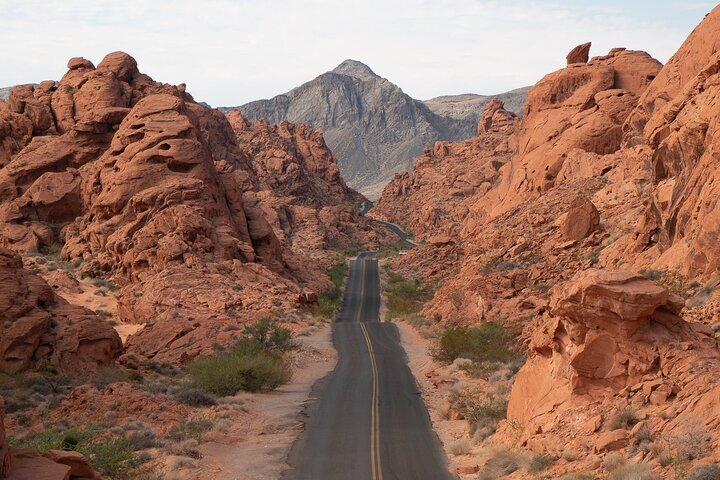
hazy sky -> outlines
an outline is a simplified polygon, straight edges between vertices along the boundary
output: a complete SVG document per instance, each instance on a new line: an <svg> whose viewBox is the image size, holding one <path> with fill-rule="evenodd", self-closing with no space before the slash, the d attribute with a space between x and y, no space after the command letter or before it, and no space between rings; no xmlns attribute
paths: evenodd
<svg viewBox="0 0 720 480"><path fill-rule="evenodd" d="M612 46L646 50L665 63L703 16L713 8L715 2L658 0L550 1L510 0L497 1L475 0L303 0L208 0L195 2L183 0L0 0L0 86L61 78L69 57L84 56L96 64L110 51L123 50L137 58L141 71L159 82L186 83L192 96L216 106L235 105L285 92L350 58L362 61L416 98L425 99L444 94L471 93L491 94L535 83L542 75L563 66L566 53L577 44L592 40L591 56L605 54Z"/></svg>

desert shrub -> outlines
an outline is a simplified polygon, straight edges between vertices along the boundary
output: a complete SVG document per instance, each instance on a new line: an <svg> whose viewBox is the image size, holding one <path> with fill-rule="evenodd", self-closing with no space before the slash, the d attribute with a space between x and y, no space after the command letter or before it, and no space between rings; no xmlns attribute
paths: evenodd
<svg viewBox="0 0 720 480"><path fill-rule="evenodd" d="M615 412L610 419L609 426L610 430L626 429L636 424L638 420L636 413L633 408L628 406Z"/></svg>
<svg viewBox="0 0 720 480"><path fill-rule="evenodd" d="M111 478L123 478L130 470L138 465L134 457L134 450L123 438L113 438L90 442L80 446L77 450L87 456L95 468Z"/></svg>
<svg viewBox="0 0 720 480"><path fill-rule="evenodd" d="M197 388L184 388L174 393L174 399L180 403L194 407L213 406L217 404L215 398L207 393Z"/></svg>
<svg viewBox="0 0 720 480"><path fill-rule="evenodd" d="M646 425L642 425L635 434L634 437L635 442L639 444L652 442L653 438L652 432L650 430Z"/></svg>
<svg viewBox="0 0 720 480"><path fill-rule="evenodd" d="M134 451L143 450L160 446L160 442L152 431L153 430L146 429L145 430L135 431L128 435L125 440L130 448Z"/></svg>
<svg viewBox="0 0 720 480"><path fill-rule="evenodd" d="M456 441L449 445L450 452L454 455L465 455L469 454L472 448L472 442L468 439L463 438Z"/></svg>
<svg viewBox="0 0 720 480"><path fill-rule="evenodd" d="M348 269L347 262L343 257L331 268L328 274L333 284L333 289L322 293L318 298L318 303L311 308L312 313L319 316L330 319L334 317L338 310L342 301L342 285Z"/></svg>
<svg viewBox="0 0 720 480"><path fill-rule="evenodd" d="M464 391L451 396L451 406L466 419L470 427L471 434L474 434L478 428L487 427L494 431L498 422L506 416L508 402L506 398L493 395L484 396L471 391Z"/></svg>
<svg viewBox="0 0 720 480"><path fill-rule="evenodd" d="M263 346L253 341L243 340L230 351L216 356L198 359L192 362L188 369L196 386L206 392L217 395L226 396L233 395L242 390L250 391L271 390L290 380L291 374L290 368L282 358L265 350Z"/></svg>
<svg viewBox="0 0 720 480"><path fill-rule="evenodd" d="M230 350L211 357L197 359L189 365L188 370L192 377L195 386L206 393L223 396L233 395L242 390L250 391L271 390L288 381L291 376L291 369L282 357L283 353L294 346L289 330L279 326L268 319L264 319L244 329L244 336Z"/></svg>
<svg viewBox="0 0 720 480"><path fill-rule="evenodd" d="M198 418L187 421L189 422L176 425L172 427L168 435L171 440L182 441L190 439L193 439L199 442L204 434L212 430L213 424L211 420L204 418Z"/></svg>
<svg viewBox="0 0 720 480"><path fill-rule="evenodd" d="M583 472L579 472L577 473L573 473L566 475L562 476L560 480L597 480L597 477L590 473Z"/></svg>
<svg viewBox="0 0 720 480"><path fill-rule="evenodd" d="M658 270L648 269L643 269L639 271L639 273L649 280L656 281L660 280L662 276L662 272Z"/></svg>
<svg viewBox="0 0 720 480"><path fill-rule="evenodd" d="M606 480L659 480L660 477L645 464L625 463L610 472Z"/></svg>
<svg viewBox="0 0 720 480"><path fill-rule="evenodd" d="M520 266L517 262L511 261L501 261L495 265L495 270L498 271L507 271L519 268Z"/></svg>
<svg viewBox="0 0 720 480"><path fill-rule="evenodd" d="M533 456L528 465L527 470L530 473L538 473L545 470L553 464L555 460L552 456L546 455L541 454Z"/></svg>
<svg viewBox="0 0 720 480"><path fill-rule="evenodd" d="M682 430L671 435L669 439L670 445L675 452L678 459L682 461L693 460L703 458L709 454L712 448L712 435L700 426L699 422L694 422Z"/></svg>
<svg viewBox="0 0 720 480"><path fill-rule="evenodd" d="M478 480L496 480L504 477L518 470L522 459L518 453L506 450L502 450L495 453L488 461L478 475Z"/></svg>
<svg viewBox="0 0 720 480"><path fill-rule="evenodd" d="M165 448L166 450L173 455L182 456L198 459L203 458L198 448L198 441L194 439L188 439L180 442L171 444Z"/></svg>
<svg viewBox="0 0 720 480"><path fill-rule="evenodd" d="M703 465L699 465L690 470L686 476L685 480L715 480L720 479L720 464L707 464Z"/></svg>
<svg viewBox="0 0 720 480"><path fill-rule="evenodd" d="M265 317L254 324L246 326L243 332L246 339L260 343L267 351L283 353L292 349L296 346L292 338L290 330L281 326L267 317Z"/></svg>
<svg viewBox="0 0 720 480"><path fill-rule="evenodd" d="M398 318L415 314L419 312L424 302L430 299L432 295L432 289L418 279L407 279L395 273L391 273L388 277L388 281L385 287L385 291L387 299L388 319Z"/></svg>
<svg viewBox="0 0 720 480"><path fill-rule="evenodd" d="M701 289L691 298L687 302L687 306L690 308L696 307L705 304L711 298L714 291L715 287L709 284L707 284Z"/></svg>
<svg viewBox="0 0 720 480"><path fill-rule="evenodd" d="M189 468L195 468L196 466L195 462L187 458L178 457L171 460L170 465L170 469L174 471Z"/></svg>
<svg viewBox="0 0 720 480"><path fill-rule="evenodd" d="M108 385L113 383L129 381L131 376L124 370L114 367L101 367L96 373L90 382L99 390L104 388Z"/></svg>
<svg viewBox="0 0 720 480"><path fill-rule="evenodd" d="M491 322L475 327L450 327L445 329L440 336L438 345L433 355L437 360L449 363L460 357L468 358L477 362L507 362L518 356L512 345L513 337L499 324Z"/></svg>

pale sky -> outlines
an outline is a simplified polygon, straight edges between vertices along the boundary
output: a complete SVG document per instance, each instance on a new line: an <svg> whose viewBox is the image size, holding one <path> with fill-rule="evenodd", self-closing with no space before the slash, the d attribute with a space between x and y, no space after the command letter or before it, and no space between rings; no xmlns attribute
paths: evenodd
<svg viewBox="0 0 720 480"><path fill-rule="evenodd" d="M0 86L61 78L70 57L83 56L97 64L108 51L125 50L137 59L141 71L155 80L175 84L184 82L195 99L216 106L237 105L283 93L352 58L363 62L416 98L425 99L440 95L466 93L492 94L535 83L546 73L562 67L566 53L577 44L592 40L591 56L606 54L613 46L645 50L664 63L715 4L707 1L655 0L554 1L534 0L350 0L202 0L0 0Z"/></svg>

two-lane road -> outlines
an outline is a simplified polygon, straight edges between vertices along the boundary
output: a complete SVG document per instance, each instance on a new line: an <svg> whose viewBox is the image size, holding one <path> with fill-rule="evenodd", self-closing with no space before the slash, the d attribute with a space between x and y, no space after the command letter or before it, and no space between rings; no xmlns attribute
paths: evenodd
<svg viewBox="0 0 720 480"><path fill-rule="evenodd" d="M351 264L342 310L333 328L333 339L340 358L336 369L316 387L314 392L319 398L309 407L306 427L291 451L289 462L292 468L284 477L295 480L443 480L455 478L450 474L438 439L432 429L428 414L400 343L396 325L379 322L380 292L378 265L371 253L363 252Z"/></svg>

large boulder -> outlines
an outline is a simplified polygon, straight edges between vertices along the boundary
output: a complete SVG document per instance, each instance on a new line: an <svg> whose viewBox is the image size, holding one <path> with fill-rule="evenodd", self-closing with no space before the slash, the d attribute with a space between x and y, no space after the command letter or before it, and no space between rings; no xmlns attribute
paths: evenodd
<svg viewBox="0 0 720 480"><path fill-rule="evenodd" d="M599 227L600 221L600 215L596 207L591 201L584 197L578 197L572 203L561 226L561 233L566 240L575 241L583 239L592 233Z"/></svg>
<svg viewBox="0 0 720 480"><path fill-rule="evenodd" d="M579 434L593 434L597 427L588 432L583 425L595 415L605 413L615 405L620 409L624 403L622 392L637 392L638 402L660 404L674 400L680 392L703 385L703 389L712 389L715 382L709 382L704 369L693 371L688 369L700 356L710 365L720 365L720 357L715 343L679 316L684 304L683 299L642 276L626 272L587 270L577 274L569 281L557 285L551 289L547 314L529 327L529 358L513 385L508 408L508 418L522 427L524 443L540 433L573 437ZM606 434L595 442L595 448L599 451L621 448L627 438L617 434ZM688 413L696 414L699 408L688 395L682 395L683 400L689 402ZM571 425L560 419L580 415Z"/></svg>
<svg viewBox="0 0 720 480"><path fill-rule="evenodd" d="M575 47L570 51L566 57L567 63L568 65L582 63L587 63L589 58L589 53L591 45L591 41L586 43L582 44Z"/></svg>

